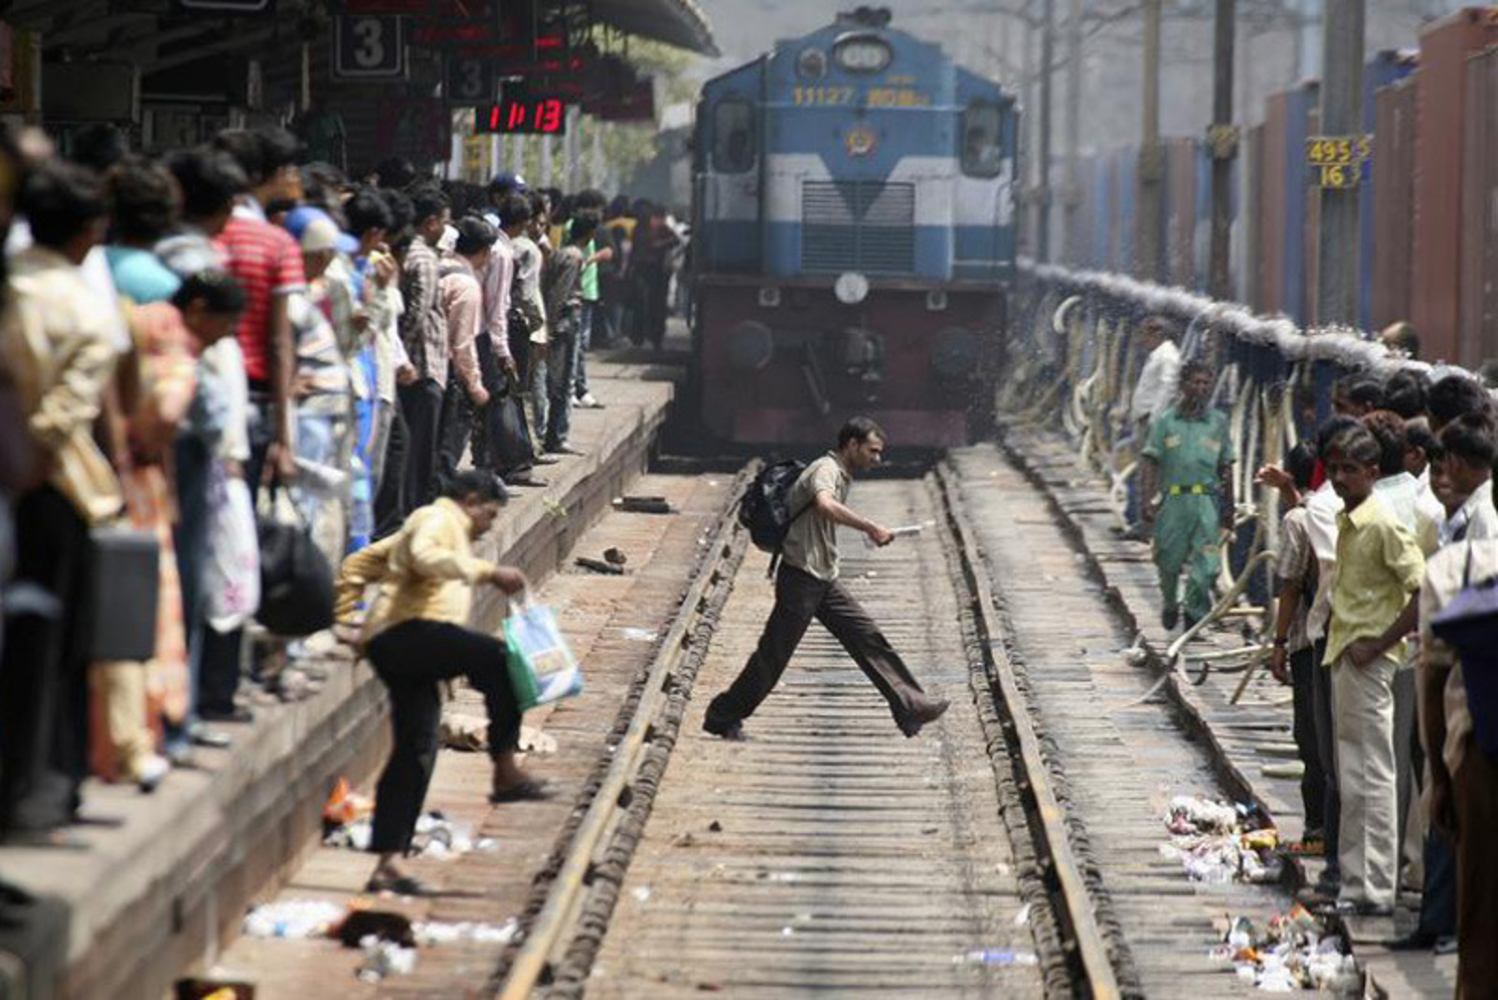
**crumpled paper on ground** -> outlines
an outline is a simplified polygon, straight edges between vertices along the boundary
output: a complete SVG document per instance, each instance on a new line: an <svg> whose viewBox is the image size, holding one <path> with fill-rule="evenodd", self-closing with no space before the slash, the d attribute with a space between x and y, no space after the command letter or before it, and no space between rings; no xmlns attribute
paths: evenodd
<svg viewBox="0 0 1498 1000"><path fill-rule="evenodd" d="M416 856L447 860L476 850L487 852L497 850L497 842L491 838L474 839L469 825L452 821L438 811L428 811L418 818L410 852ZM345 847L360 851L368 851L372 838L372 817L362 817L349 823L326 828L323 844L332 847Z"/></svg>
<svg viewBox="0 0 1498 1000"><path fill-rule="evenodd" d="M1252 807L1238 806L1184 794L1172 799L1164 817L1165 826L1172 834L1170 841L1160 846L1161 855L1180 860L1192 880L1210 884L1279 882L1283 875L1285 862L1277 855L1278 833L1272 828L1253 825L1258 813Z"/></svg>
<svg viewBox="0 0 1498 1000"><path fill-rule="evenodd" d="M255 907L245 916L242 927L246 935L258 938L302 939L326 936L345 916L345 907L325 900L296 899L268 903Z"/></svg>
<svg viewBox="0 0 1498 1000"><path fill-rule="evenodd" d="M1343 994L1357 991L1362 981L1355 959L1344 952L1341 940L1335 936L1327 936L1325 924L1299 904L1294 904L1287 913L1275 915L1262 925L1242 916L1230 920L1224 944L1211 951L1211 957L1225 963L1232 963L1239 978L1267 992L1287 992L1304 989L1313 989Z"/></svg>

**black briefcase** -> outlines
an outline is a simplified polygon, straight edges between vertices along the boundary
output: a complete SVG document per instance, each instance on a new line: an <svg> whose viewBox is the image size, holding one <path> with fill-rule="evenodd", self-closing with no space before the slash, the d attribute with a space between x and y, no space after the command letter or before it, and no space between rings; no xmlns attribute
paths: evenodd
<svg viewBox="0 0 1498 1000"><path fill-rule="evenodd" d="M91 655L93 661L147 661L155 656L159 594L160 544L154 532L124 527L104 527L93 530L95 614Z"/></svg>

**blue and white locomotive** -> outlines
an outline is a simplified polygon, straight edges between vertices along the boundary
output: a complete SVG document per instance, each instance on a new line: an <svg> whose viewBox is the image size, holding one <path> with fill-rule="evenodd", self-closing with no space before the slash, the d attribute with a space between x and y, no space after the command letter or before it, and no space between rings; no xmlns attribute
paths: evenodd
<svg viewBox="0 0 1498 1000"><path fill-rule="evenodd" d="M970 442L989 422L1008 284L1012 278L1016 248L1014 197L1018 110L1000 86L954 64L938 46L889 27L889 12L862 8L705 84L697 110L694 154L693 327L696 383L705 424L719 438L746 443L822 443L838 422L855 411L874 417L900 446L944 447Z"/></svg>

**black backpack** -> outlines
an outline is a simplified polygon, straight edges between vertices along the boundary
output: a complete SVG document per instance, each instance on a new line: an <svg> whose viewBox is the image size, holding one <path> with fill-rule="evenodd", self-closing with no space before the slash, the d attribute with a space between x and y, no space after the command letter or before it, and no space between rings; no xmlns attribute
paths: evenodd
<svg viewBox="0 0 1498 1000"><path fill-rule="evenodd" d="M770 570L773 574L781 550L792 523L809 509L809 505L797 511L791 511L790 500L793 488L806 467L804 462L789 460L766 465L747 490L739 505L738 522L749 531L751 540L758 549L775 554Z"/></svg>

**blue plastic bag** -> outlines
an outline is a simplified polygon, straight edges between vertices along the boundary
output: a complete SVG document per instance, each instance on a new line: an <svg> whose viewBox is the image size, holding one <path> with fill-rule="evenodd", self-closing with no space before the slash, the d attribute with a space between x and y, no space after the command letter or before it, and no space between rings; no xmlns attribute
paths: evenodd
<svg viewBox="0 0 1498 1000"><path fill-rule="evenodd" d="M504 622L504 634L509 651L507 668L518 706L522 711L582 693L583 685L581 669L557 626L554 614L548 606L527 604Z"/></svg>

